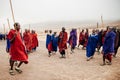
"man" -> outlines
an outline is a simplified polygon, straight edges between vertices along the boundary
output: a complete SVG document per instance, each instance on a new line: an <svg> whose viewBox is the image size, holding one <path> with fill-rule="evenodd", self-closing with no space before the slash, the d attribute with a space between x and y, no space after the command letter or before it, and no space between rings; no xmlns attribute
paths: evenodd
<svg viewBox="0 0 120 80"><path fill-rule="evenodd" d="M23 34L23 40L26 47L27 52L29 53L30 51L30 44L31 46L30 41L30 34L29 34L27 29L25 29L25 32Z"/></svg>
<svg viewBox="0 0 120 80"><path fill-rule="evenodd" d="M84 47L86 47L87 46L89 34L88 29L86 29L85 36L85 40Z"/></svg>
<svg viewBox="0 0 120 80"><path fill-rule="evenodd" d="M119 38L120 34L118 30L116 29L112 30L114 31L116 35L115 40L114 51L115 51L113 57L116 57L116 55L118 51L120 39Z"/></svg>
<svg viewBox="0 0 120 80"><path fill-rule="evenodd" d="M67 41L68 35L66 31L65 33L65 28L63 26L62 30L59 35L58 45L60 54L61 54L61 58L66 58L65 55L65 51L67 48Z"/></svg>
<svg viewBox="0 0 120 80"><path fill-rule="evenodd" d="M52 45L53 49L52 52L53 50L56 54L58 45L58 39L57 32L53 32L55 33L52 35Z"/></svg>
<svg viewBox="0 0 120 80"><path fill-rule="evenodd" d="M77 45L77 34L76 29L72 29L72 32L71 30L68 42L71 47L71 55L74 51L72 50L74 50L76 45Z"/></svg>
<svg viewBox="0 0 120 80"><path fill-rule="evenodd" d="M18 23L14 23L14 28L12 31L11 29L8 35L8 39L10 40L10 46L11 44L10 49L10 65L11 67L9 71L10 75L15 75L13 68L15 60L16 61L20 61L20 64L19 62L18 66L15 67L15 69L18 73L22 73L22 69L21 71L20 67L23 63L27 64L28 62L28 56L25 50L25 47L22 41L21 36L19 31L20 29L20 24Z"/></svg>
<svg viewBox="0 0 120 80"><path fill-rule="evenodd" d="M103 45L102 42L103 30L103 28L98 34L98 42L97 46L98 54L100 53L100 49L102 46Z"/></svg>
<svg viewBox="0 0 120 80"><path fill-rule="evenodd" d="M92 34L90 35L88 39L88 43L86 48L86 52L87 60L88 61L93 58L95 51L98 41L98 35L96 35L95 30L92 30Z"/></svg>
<svg viewBox="0 0 120 80"><path fill-rule="evenodd" d="M103 55L103 64L100 65L102 66L106 64L105 61L106 58L109 62L107 62L109 66L110 65L112 64L112 56L114 53L114 46L115 36L116 36L114 32L113 32L111 27L108 27L107 33L106 33L104 42L103 47L103 53L102 51Z"/></svg>
<svg viewBox="0 0 120 80"><path fill-rule="evenodd" d="M38 46L38 40L37 35L33 29L32 32L32 50L35 51L36 51L36 49Z"/></svg>
<svg viewBox="0 0 120 80"><path fill-rule="evenodd" d="M84 29L80 32L79 39L79 41L78 48L80 45L84 46L81 48L84 49L85 38Z"/></svg>
<svg viewBox="0 0 120 80"><path fill-rule="evenodd" d="M48 49L48 53L49 55L48 54L49 58L51 55L52 49L53 51L52 44L52 30L49 30L49 32L46 37L46 48Z"/></svg>

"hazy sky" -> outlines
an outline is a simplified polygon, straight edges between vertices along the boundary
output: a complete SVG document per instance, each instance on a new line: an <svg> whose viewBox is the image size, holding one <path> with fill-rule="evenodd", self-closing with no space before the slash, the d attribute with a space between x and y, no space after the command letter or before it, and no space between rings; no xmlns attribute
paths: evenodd
<svg viewBox="0 0 120 80"><path fill-rule="evenodd" d="M93 20L99 20L101 15L103 15L103 19L106 20L120 20L120 0L12 0L13 7L16 21L21 23L22 24L35 23L39 22L54 21L76 21ZM13 23L11 15L11 11L10 7L9 0L0 0L0 27L3 23L6 24L7 24L7 17L8 19L9 17L11 25Z"/></svg>

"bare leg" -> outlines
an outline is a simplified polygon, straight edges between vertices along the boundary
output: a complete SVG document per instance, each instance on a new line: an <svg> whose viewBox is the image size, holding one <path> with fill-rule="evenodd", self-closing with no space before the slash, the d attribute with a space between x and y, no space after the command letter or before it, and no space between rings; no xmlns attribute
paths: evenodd
<svg viewBox="0 0 120 80"><path fill-rule="evenodd" d="M15 61L10 60L10 66L11 66L10 70L13 70L14 62Z"/></svg>
<svg viewBox="0 0 120 80"><path fill-rule="evenodd" d="M51 51L48 51L49 57L51 56Z"/></svg>
<svg viewBox="0 0 120 80"><path fill-rule="evenodd" d="M22 73L22 71L19 67L21 66L23 62L21 61L15 69L18 73Z"/></svg>
<svg viewBox="0 0 120 80"><path fill-rule="evenodd" d="M10 75L15 75L14 70L13 72L14 61L13 61L10 59L9 61L11 62L9 62L11 67L9 71Z"/></svg>
<svg viewBox="0 0 120 80"><path fill-rule="evenodd" d="M105 62L105 55L103 53L103 64L99 64L102 66L106 65Z"/></svg>
<svg viewBox="0 0 120 80"><path fill-rule="evenodd" d="M19 68L22 64L24 62L21 61L18 65L17 67Z"/></svg>

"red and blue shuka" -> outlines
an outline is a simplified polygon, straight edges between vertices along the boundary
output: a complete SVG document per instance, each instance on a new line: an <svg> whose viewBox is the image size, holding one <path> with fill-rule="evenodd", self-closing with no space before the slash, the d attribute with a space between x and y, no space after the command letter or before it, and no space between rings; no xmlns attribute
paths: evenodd
<svg viewBox="0 0 120 80"><path fill-rule="evenodd" d="M53 51L57 52L58 42L58 36L57 36L53 34L52 37L52 45Z"/></svg>
<svg viewBox="0 0 120 80"><path fill-rule="evenodd" d="M47 47L48 51L52 51L53 50L52 45L52 36L49 34L47 34L46 39L46 49Z"/></svg>
<svg viewBox="0 0 120 80"><path fill-rule="evenodd" d="M22 41L21 36L19 32L18 30L15 38L13 42L11 42L10 47L10 52L11 60L16 61L22 61L26 63L28 63L28 56L25 50L25 47ZM16 30L10 30L10 31L7 37L8 37L9 40L11 40L16 32Z"/></svg>
<svg viewBox="0 0 120 80"><path fill-rule="evenodd" d="M114 52L114 44L115 36L116 36L114 32L112 31L111 31L106 34L103 46L103 55L107 57L105 58L111 61L112 57L111 59L111 56Z"/></svg>

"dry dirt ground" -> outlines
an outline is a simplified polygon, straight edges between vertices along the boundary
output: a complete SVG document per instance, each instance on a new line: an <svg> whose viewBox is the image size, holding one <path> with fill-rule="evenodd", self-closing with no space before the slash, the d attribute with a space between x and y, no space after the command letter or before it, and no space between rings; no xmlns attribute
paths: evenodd
<svg viewBox="0 0 120 80"><path fill-rule="evenodd" d="M96 52L94 57L92 60L88 61L86 61L86 51L81 49L75 49L75 53L71 54L70 53L70 49L68 49L67 59L61 59L59 58L60 56L59 52L56 53L56 55L52 55L51 57L48 57L47 51L45 47L45 41L39 41L39 46L37 49L37 51L29 54L29 64L23 64L21 67L21 68L23 71L23 73L21 74L16 73L18 72L14 72L17 74L13 76L9 75L9 71L8 73L10 67L8 62L9 58L9 54L5 52L6 41L0 41L0 80L120 80L120 48L117 57L118 58L113 58L113 63L110 67L109 65L104 66L100 66L100 63L102 63L102 54L98 55L98 53Z"/></svg>

